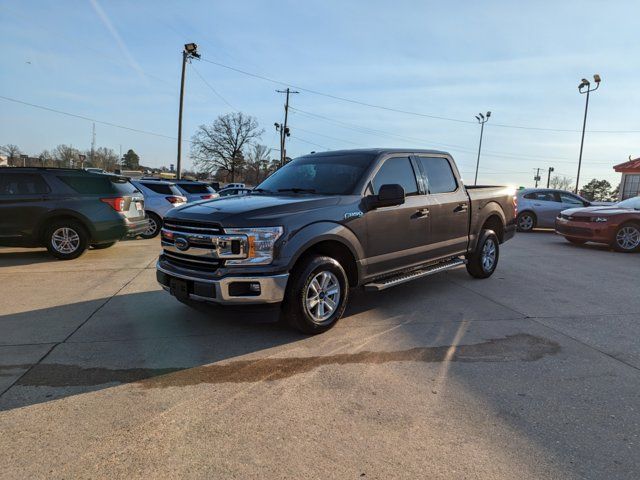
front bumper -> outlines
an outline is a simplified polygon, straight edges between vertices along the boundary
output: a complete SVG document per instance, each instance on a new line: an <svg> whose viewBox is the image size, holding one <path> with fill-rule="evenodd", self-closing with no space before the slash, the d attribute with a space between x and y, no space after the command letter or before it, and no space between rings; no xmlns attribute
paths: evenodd
<svg viewBox="0 0 640 480"><path fill-rule="evenodd" d="M555 225L555 230L557 234L568 237L599 243L610 243L612 236L612 228L605 222L599 223L572 221L564 218L556 218Z"/></svg>
<svg viewBox="0 0 640 480"><path fill-rule="evenodd" d="M242 276L231 276L215 279L197 277L171 271L161 266L159 261L156 266L157 270L156 274L157 280L164 289L176 296L182 296L186 299L230 305L279 303L283 301L289 274ZM249 284L259 284L259 291L249 291L245 287ZM176 290L176 280L180 281L182 288L186 287L186 291L180 292Z"/></svg>

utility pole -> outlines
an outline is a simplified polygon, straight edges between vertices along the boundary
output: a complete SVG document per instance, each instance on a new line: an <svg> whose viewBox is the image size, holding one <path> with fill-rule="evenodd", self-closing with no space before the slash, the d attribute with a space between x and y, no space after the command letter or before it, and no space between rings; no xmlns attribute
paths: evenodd
<svg viewBox="0 0 640 480"><path fill-rule="evenodd" d="M96 136L95 127L95 123L94 121L92 128L92 138L90 156L90 161L93 166L94 159L95 149Z"/></svg>
<svg viewBox="0 0 640 480"><path fill-rule="evenodd" d="M554 170L554 167L549 167L548 171L547 188L551 187L550 186L550 180L551 174Z"/></svg>
<svg viewBox="0 0 640 480"><path fill-rule="evenodd" d="M291 93L296 94L300 93L297 91L293 91L288 88L285 90L276 90L277 93L286 93L285 108L285 113L284 124L275 124L277 129L280 133L280 142L281 160L280 165L281 167L285 164L286 160L286 137L290 136L290 132L288 126L288 120L289 98Z"/></svg>
<svg viewBox="0 0 640 480"><path fill-rule="evenodd" d="M181 154L182 132L183 104L186 67L186 62L192 58L200 58L200 54L197 53L197 45L194 43L184 44L184 49L182 53L182 67L181 80L180 97L179 110L178 129L177 162L176 180L181 178Z"/></svg>
<svg viewBox="0 0 640 480"><path fill-rule="evenodd" d="M584 77L578 87L580 94L586 94L586 98L582 134L580 148L578 169L575 188L574 193L578 195L581 164L585 132L589 100L589 96L590 92L598 89L601 81L601 77L597 74L594 74L593 78L596 83L596 87L591 89L590 82L586 79ZM582 89L586 87L586 91Z"/></svg>
<svg viewBox="0 0 640 480"><path fill-rule="evenodd" d="M486 116L479 112L479 116L475 116L481 126L481 132L478 151L476 170L475 174L474 185L477 185L477 181L479 166L480 157L483 135L484 125L488 120L491 115L490 111L486 112Z"/></svg>
<svg viewBox="0 0 640 480"><path fill-rule="evenodd" d="M538 182L541 180L540 173L541 168L537 168L536 175L534 176L535 184L535 188L539 187L538 186Z"/></svg>

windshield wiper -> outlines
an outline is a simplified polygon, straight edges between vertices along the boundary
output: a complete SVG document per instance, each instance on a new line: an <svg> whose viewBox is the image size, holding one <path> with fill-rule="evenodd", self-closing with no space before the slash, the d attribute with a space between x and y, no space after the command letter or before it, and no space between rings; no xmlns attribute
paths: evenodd
<svg viewBox="0 0 640 480"><path fill-rule="evenodd" d="M271 191L266 189L260 188L255 188L250 191L252 192L267 193L271 193Z"/></svg>
<svg viewBox="0 0 640 480"><path fill-rule="evenodd" d="M284 192L303 193L316 193L316 189L296 188L287 188L283 189L278 189L278 192Z"/></svg>

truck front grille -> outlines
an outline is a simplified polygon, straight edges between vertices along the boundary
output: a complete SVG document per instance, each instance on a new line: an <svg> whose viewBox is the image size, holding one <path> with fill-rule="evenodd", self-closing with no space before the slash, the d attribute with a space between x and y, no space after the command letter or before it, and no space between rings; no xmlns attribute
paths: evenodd
<svg viewBox="0 0 640 480"><path fill-rule="evenodd" d="M190 233L215 234L223 233L222 227L218 224L205 222L187 221L171 219L164 220L164 227L175 232Z"/></svg>
<svg viewBox="0 0 640 480"><path fill-rule="evenodd" d="M179 267L210 272L216 271L224 262L217 258L212 258L215 254L215 247L210 236L223 234L223 229L219 224L193 221L166 219L163 225L162 239L163 253L163 259ZM188 247L183 251L176 246L176 239L188 239ZM167 237L165 231L170 232L171 237Z"/></svg>

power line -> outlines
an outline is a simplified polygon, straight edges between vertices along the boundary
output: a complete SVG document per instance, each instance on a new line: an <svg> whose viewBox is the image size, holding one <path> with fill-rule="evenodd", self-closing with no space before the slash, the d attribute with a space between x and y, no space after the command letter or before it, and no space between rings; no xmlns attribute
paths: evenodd
<svg viewBox="0 0 640 480"><path fill-rule="evenodd" d="M234 67L215 61L203 58L202 61L248 76L270 82L279 85L291 87L308 93L362 106L409 115L465 124L476 124L473 121L462 119L429 114L401 109L370 103L315 90L292 84ZM582 130L539 127L493 123L492 127L527 130L557 132L578 133ZM617 134L640 133L640 130L589 130L588 133L606 133Z"/></svg>
<svg viewBox="0 0 640 480"><path fill-rule="evenodd" d="M64 111L16 99L0 95L0 99L7 101L32 107L56 113L83 120L130 131L154 136L174 140L178 138L167 135L126 126L104 121L89 117ZM191 143L188 139L182 142Z"/></svg>
<svg viewBox="0 0 640 480"><path fill-rule="evenodd" d="M202 76L196 68L192 63L191 67L192 69L196 74L209 89L221 100L228 106L235 111L239 110L236 108L229 102Z"/></svg>

